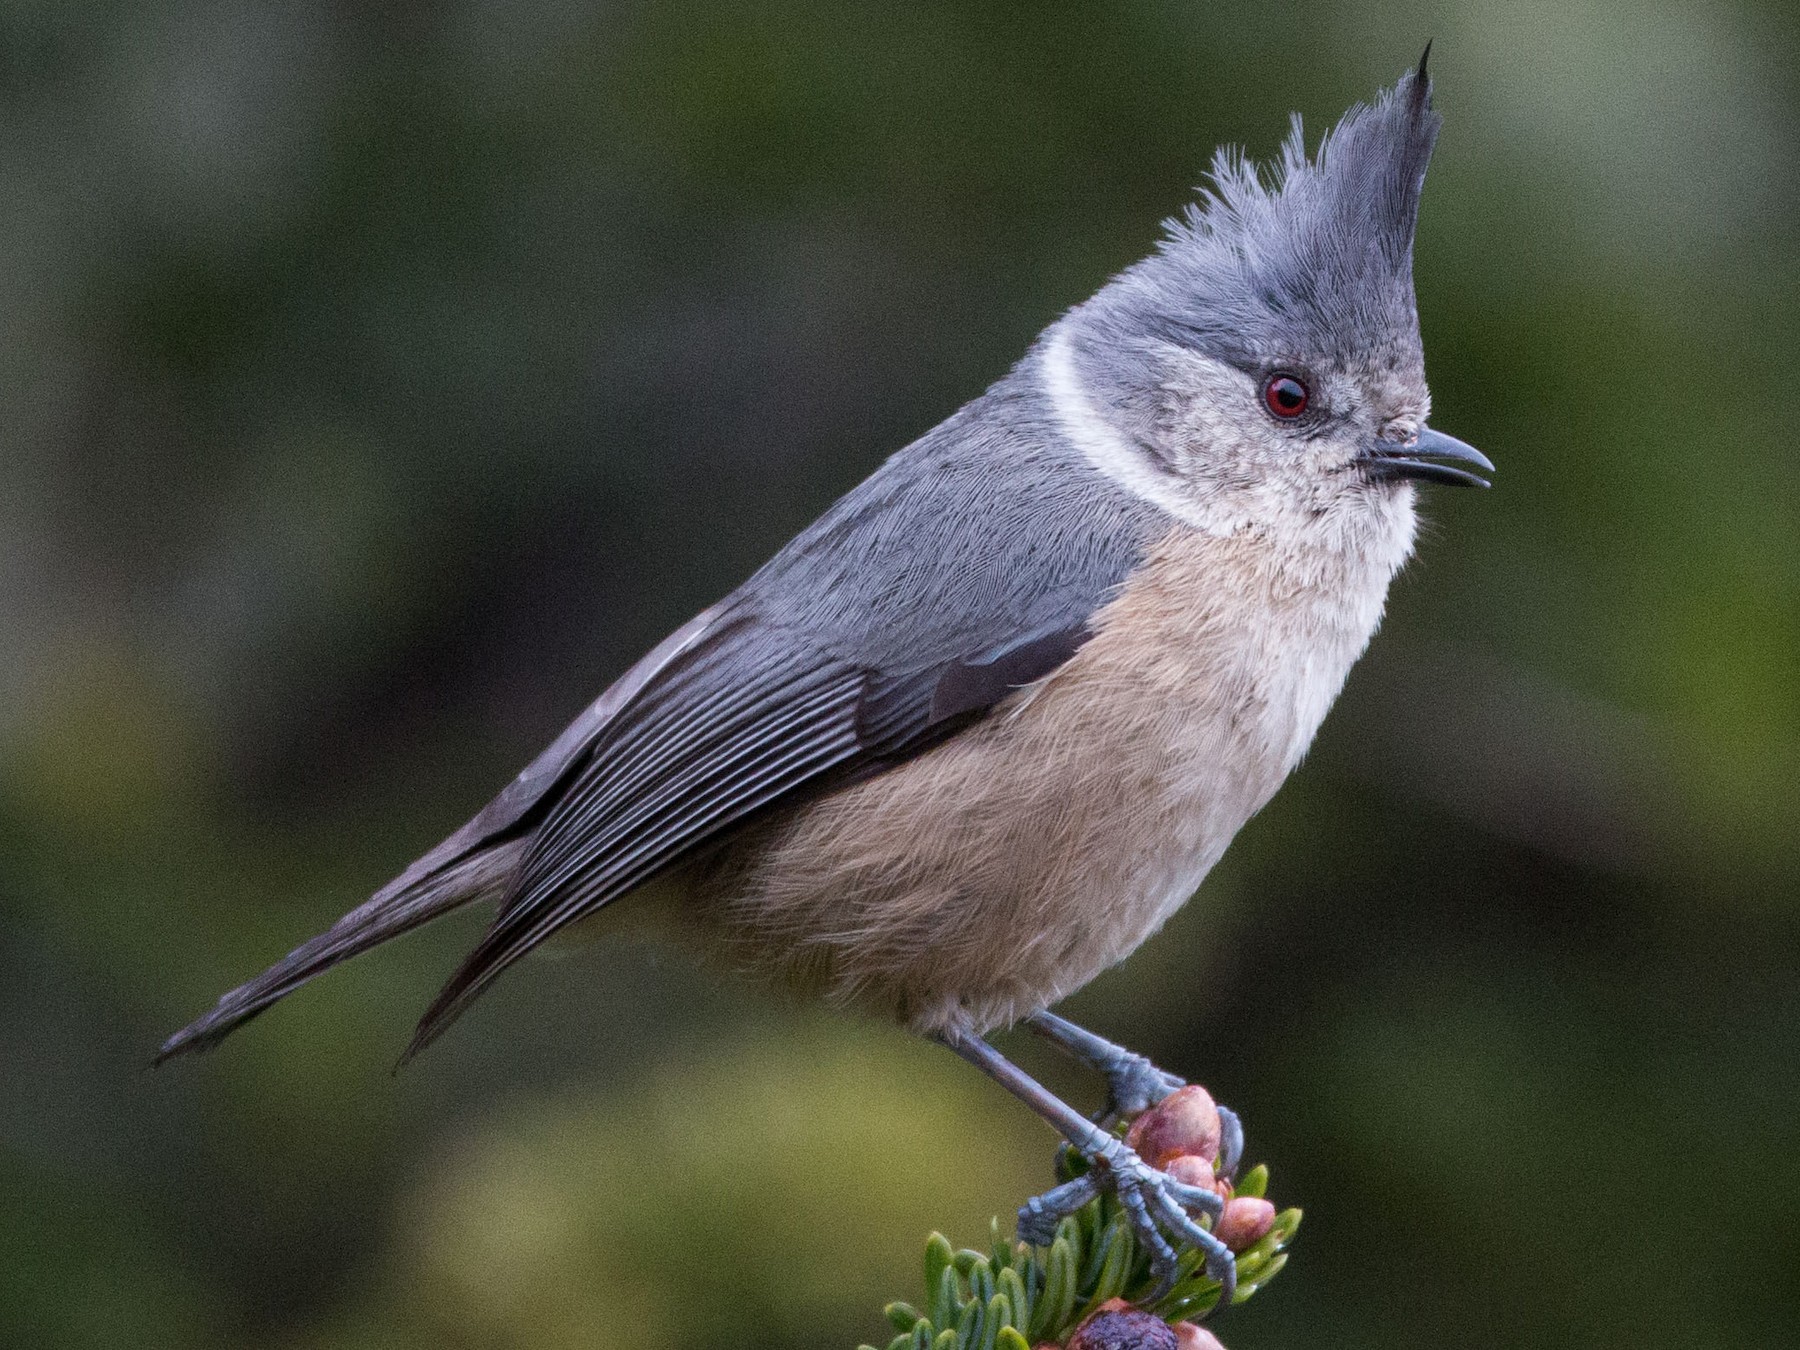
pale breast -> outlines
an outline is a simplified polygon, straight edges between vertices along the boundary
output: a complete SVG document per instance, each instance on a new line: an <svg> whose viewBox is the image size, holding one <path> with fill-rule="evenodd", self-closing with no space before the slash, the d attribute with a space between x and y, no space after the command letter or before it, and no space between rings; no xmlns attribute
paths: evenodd
<svg viewBox="0 0 1800 1350"><path fill-rule="evenodd" d="M877 778L773 817L686 875L689 902L730 961L833 1000L863 1004L928 1032L956 1018L983 1030L1048 1005L1130 952L1191 894L1242 824L1269 798L1299 758L1376 624L1391 565L1376 576L1299 577L1256 536L1210 537L1184 529L1167 537L1095 621L1095 635L1066 665L958 737Z"/></svg>

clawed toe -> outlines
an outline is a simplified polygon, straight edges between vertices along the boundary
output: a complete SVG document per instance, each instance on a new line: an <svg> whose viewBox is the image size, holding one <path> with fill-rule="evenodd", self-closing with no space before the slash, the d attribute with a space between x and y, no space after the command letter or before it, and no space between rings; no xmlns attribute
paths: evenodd
<svg viewBox="0 0 1800 1350"><path fill-rule="evenodd" d="M1235 1295L1237 1276L1235 1256L1222 1240L1192 1218L1189 1209L1202 1209L1216 1221L1223 1211L1223 1199L1216 1193L1165 1179L1163 1184L1150 1183L1150 1206L1154 1219L1174 1233L1187 1245L1202 1252L1207 1275L1221 1284L1220 1296L1213 1306L1215 1311L1230 1305ZM1174 1272L1158 1272L1157 1286L1146 1301L1154 1301L1166 1294L1173 1285Z"/></svg>
<svg viewBox="0 0 1800 1350"><path fill-rule="evenodd" d="M1083 1151L1091 1170L1027 1202L1018 1213L1018 1237L1035 1246L1049 1246L1058 1224L1105 1191L1115 1195L1149 1261L1154 1284L1142 1302L1152 1303L1169 1293L1179 1277L1179 1246L1201 1251L1208 1276L1220 1282L1221 1292L1215 1308L1229 1306L1236 1290L1236 1259L1226 1245L1193 1216L1199 1212L1217 1221L1225 1203L1216 1191L1183 1183L1150 1165L1115 1137L1091 1154Z"/></svg>
<svg viewBox="0 0 1800 1350"><path fill-rule="evenodd" d="M1077 1212L1101 1193L1101 1188L1093 1173L1089 1172L1027 1201L1018 1212L1017 1235L1020 1240L1034 1246L1048 1246L1054 1238L1056 1228L1062 1219Z"/></svg>
<svg viewBox="0 0 1800 1350"><path fill-rule="evenodd" d="M1240 1118L1233 1110L1218 1104L1216 1108L1221 1124L1221 1139L1218 1166L1219 1174L1229 1179L1235 1179L1242 1158L1244 1147L1244 1133Z"/></svg>

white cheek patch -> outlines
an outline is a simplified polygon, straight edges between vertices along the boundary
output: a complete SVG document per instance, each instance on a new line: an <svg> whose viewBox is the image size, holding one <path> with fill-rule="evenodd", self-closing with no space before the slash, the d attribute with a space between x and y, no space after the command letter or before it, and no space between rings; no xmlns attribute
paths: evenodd
<svg viewBox="0 0 1800 1350"><path fill-rule="evenodd" d="M1194 528L1210 534L1230 534L1232 527L1203 508L1178 481L1150 464L1147 452L1121 433L1093 406L1075 366L1066 325L1059 324L1049 337L1039 360L1041 381L1060 431L1093 467L1120 486Z"/></svg>

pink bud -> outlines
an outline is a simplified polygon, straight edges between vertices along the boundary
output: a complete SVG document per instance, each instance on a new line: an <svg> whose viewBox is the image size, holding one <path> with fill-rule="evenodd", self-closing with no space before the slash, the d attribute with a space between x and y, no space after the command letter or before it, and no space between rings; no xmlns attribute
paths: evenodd
<svg viewBox="0 0 1800 1350"><path fill-rule="evenodd" d="M1210 1331L1192 1322L1183 1321L1173 1324L1176 1340L1177 1350L1225 1350L1221 1341Z"/></svg>
<svg viewBox="0 0 1800 1350"><path fill-rule="evenodd" d="M1275 1217L1274 1207L1268 1200L1256 1197L1237 1196L1227 1202L1214 1230L1217 1236L1234 1252L1241 1252L1259 1241L1272 1227Z"/></svg>
<svg viewBox="0 0 1800 1350"><path fill-rule="evenodd" d="M1162 1168L1173 1158L1184 1155L1195 1155L1209 1160L1218 1158L1222 1128L1216 1105L1208 1092L1198 1085L1189 1085L1179 1089L1136 1119L1127 1133L1127 1145L1152 1166Z"/></svg>
<svg viewBox="0 0 1800 1350"><path fill-rule="evenodd" d="M1192 1154L1184 1154L1168 1161L1161 1169L1175 1181L1191 1186L1223 1194L1228 1185L1215 1175L1213 1162L1207 1158Z"/></svg>

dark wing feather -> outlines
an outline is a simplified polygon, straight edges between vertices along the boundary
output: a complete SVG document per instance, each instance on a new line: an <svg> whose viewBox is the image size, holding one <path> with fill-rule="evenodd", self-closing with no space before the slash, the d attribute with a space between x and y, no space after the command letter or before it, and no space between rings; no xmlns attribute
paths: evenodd
<svg viewBox="0 0 1800 1350"><path fill-rule="evenodd" d="M510 890L528 838L614 720L669 668L677 665L720 624L720 611L715 605L684 624L618 679L470 821L421 857L360 906L249 981L229 991L208 1012L167 1039L156 1056L159 1063L177 1054L212 1048L227 1035L327 969L468 903L504 897Z"/></svg>
<svg viewBox="0 0 1800 1350"><path fill-rule="evenodd" d="M422 1018L406 1057L426 1047L513 962L563 928L633 889L688 853L804 787L835 787L864 778L941 740L1019 688L1048 674L1077 650L1088 632L1081 621L1022 636L990 650L884 677L817 652L803 637L741 616L723 624L682 661L667 670L604 731L582 769L543 818L496 920Z"/></svg>

